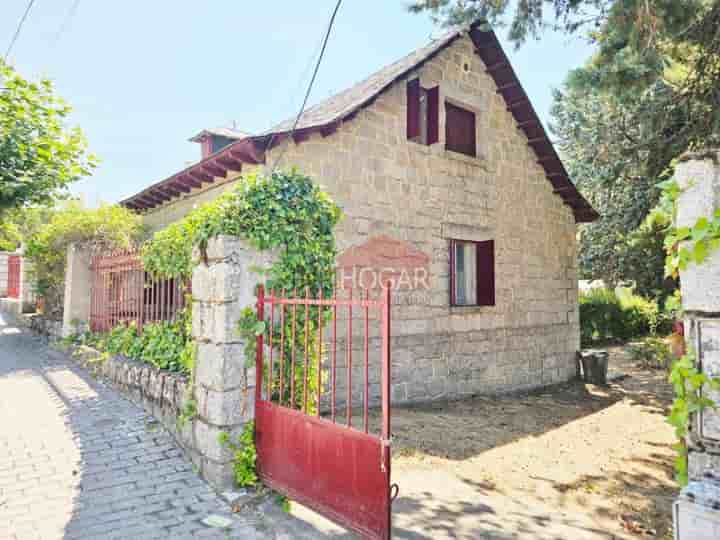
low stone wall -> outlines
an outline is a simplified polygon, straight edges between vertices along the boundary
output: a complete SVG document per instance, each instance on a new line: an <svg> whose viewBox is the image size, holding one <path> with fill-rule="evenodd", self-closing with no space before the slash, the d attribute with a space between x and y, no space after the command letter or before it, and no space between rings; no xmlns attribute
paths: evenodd
<svg viewBox="0 0 720 540"><path fill-rule="evenodd" d="M36 333L51 339L58 339L62 337L62 321L52 319L40 314L27 314L22 316L23 324Z"/></svg>

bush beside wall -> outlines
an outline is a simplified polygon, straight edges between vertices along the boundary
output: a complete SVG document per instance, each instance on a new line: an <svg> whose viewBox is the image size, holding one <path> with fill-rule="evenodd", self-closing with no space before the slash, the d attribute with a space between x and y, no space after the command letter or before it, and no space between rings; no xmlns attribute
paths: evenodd
<svg viewBox="0 0 720 540"><path fill-rule="evenodd" d="M581 340L583 346L606 342L623 342L631 339L648 335L670 333L672 318L660 310L658 303L634 294L628 289L619 289L617 293L612 290L601 288L591 290L580 295L580 306Z"/></svg>

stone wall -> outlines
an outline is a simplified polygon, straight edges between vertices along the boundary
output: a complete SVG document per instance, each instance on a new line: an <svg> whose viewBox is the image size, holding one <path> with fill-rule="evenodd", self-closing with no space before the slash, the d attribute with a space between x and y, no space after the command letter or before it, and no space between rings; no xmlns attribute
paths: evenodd
<svg viewBox="0 0 720 540"><path fill-rule="evenodd" d="M406 78L420 77L422 87L440 86L440 143L428 147L406 140L406 81L399 81L327 138L317 134L298 144L288 140L268 152L266 163L273 165L282 152L280 167L295 165L319 182L343 209L345 217L336 230L340 252L381 235L408 242L430 257L430 291L415 298L396 294L393 310L393 398L396 403L461 397L473 394L521 390L568 380L576 375L575 352L580 348L575 226L572 212L554 192L525 136L516 123L468 38L461 38ZM449 240L495 240L496 305L491 307L450 307L449 302ZM473 158L444 150L444 105L447 100L476 112L478 158ZM234 184L234 178L145 214L145 221L155 230L181 217L194 206L214 197Z"/></svg>

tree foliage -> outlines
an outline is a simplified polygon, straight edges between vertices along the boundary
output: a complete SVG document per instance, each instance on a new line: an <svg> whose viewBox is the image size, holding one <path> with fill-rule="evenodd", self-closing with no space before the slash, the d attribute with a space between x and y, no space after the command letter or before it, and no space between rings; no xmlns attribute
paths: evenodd
<svg viewBox="0 0 720 540"><path fill-rule="evenodd" d="M71 109L62 99L56 96L52 83L45 78L36 83L25 79L12 68L0 60L0 213L7 209L18 208L31 204L45 204L50 202L70 184L91 172L96 162L95 158L86 152L86 141L79 128L67 128L66 121Z"/></svg>
<svg viewBox="0 0 720 540"><path fill-rule="evenodd" d="M122 207L105 205L95 209L84 208L79 202L73 201L51 212L47 220L28 240L25 254L31 264L33 276L38 293L45 298L47 313L56 314L61 312L64 293L65 271L68 246L73 243L84 245L90 248L90 252L119 248L128 248L136 244L145 235L139 216Z"/></svg>

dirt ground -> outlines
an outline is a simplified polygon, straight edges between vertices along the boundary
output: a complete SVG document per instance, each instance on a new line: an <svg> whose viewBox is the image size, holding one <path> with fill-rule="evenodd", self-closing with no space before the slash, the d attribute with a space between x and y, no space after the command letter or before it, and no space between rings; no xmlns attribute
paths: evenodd
<svg viewBox="0 0 720 540"><path fill-rule="evenodd" d="M392 410L393 455L392 482L399 484L399 495L392 506L394 540L607 540L647 538L672 539L671 506L678 490L674 480L673 430L664 420L673 396L666 372L634 365L623 347L610 347L610 385L603 387L574 382L530 393L495 397L482 397ZM290 513L313 526L324 538L351 539L351 534L294 502ZM371 432L379 432L379 411L371 412ZM358 415L352 425L362 423Z"/></svg>
<svg viewBox="0 0 720 540"><path fill-rule="evenodd" d="M672 399L666 372L634 366L621 347L610 348L611 375L625 374L604 388L575 382L534 393L500 397L478 397L463 401L439 403L418 407L393 409L393 479L400 482L400 496L393 513L403 514L403 480L412 485L414 477L428 479L445 471L473 488L467 497L488 500L511 500L522 506L551 508L549 515L577 516L583 521L582 530L596 532L601 538L672 538L671 504L677 492L673 477L673 431L663 419ZM504 522L501 526L510 538L531 538L526 524L516 524L515 529ZM439 516L447 522L447 534L428 534L427 537L473 537L453 532L452 516ZM554 533L553 538L564 538L572 533ZM399 538L422 538L426 537L400 534ZM428 516L428 523L434 523L432 516Z"/></svg>

